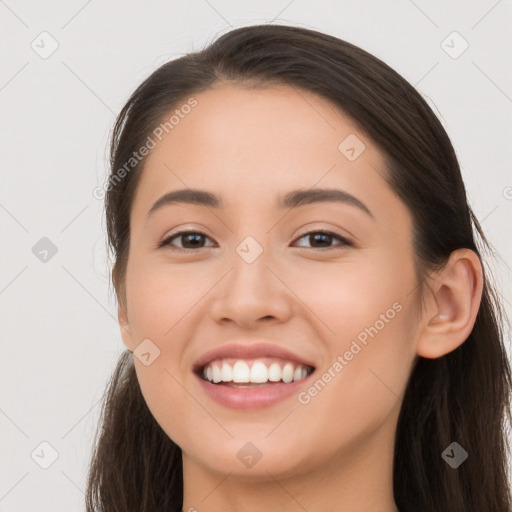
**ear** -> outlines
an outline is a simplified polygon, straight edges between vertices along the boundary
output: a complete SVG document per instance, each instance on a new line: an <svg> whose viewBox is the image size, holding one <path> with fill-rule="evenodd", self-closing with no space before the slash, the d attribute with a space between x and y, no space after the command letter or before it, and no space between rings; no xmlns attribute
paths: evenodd
<svg viewBox="0 0 512 512"><path fill-rule="evenodd" d="M424 301L426 305L422 318L422 324L417 341L417 355L427 358L438 358L454 350L462 344L470 334L473 328L480 305L483 287L483 272L481 263L477 254L469 249L459 249L452 252L446 265L431 285L433 294Z"/></svg>
<svg viewBox="0 0 512 512"><path fill-rule="evenodd" d="M130 327L128 318L126 300L126 296L123 291L118 287L117 278L117 273L114 271L112 276L116 293L118 296L118 320L121 334L123 341L125 345L129 350L133 352L134 348L133 340Z"/></svg>

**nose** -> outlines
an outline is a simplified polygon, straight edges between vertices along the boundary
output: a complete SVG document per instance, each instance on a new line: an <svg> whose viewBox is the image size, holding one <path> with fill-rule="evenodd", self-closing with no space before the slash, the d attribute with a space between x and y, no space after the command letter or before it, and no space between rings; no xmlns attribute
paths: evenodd
<svg viewBox="0 0 512 512"><path fill-rule="evenodd" d="M248 329L255 328L263 322L273 321L277 323L285 322L292 315L294 293L285 285L286 277L278 275L283 272L267 257L265 251L251 264L235 253L231 261L231 268L218 285L212 291L213 296L210 313L214 321L221 323L234 323L240 327Z"/></svg>

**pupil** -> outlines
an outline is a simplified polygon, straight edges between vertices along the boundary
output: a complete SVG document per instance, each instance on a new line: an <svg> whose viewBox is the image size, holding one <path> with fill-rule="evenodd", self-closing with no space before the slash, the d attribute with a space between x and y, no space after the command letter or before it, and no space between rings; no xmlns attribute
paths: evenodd
<svg viewBox="0 0 512 512"><path fill-rule="evenodd" d="M185 248L189 248L191 244L187 244L186 241L191 240L189 239L194 238L197 243L198 239L203 235L196 233L194 234L189 234L185 235L183 244ZM197 247L198 244L193 242L191 245L191 247ZM186 246L189 245L189 247Z"/></svg>
<svg viewBox="0 0 512 512"><path fill-rule="evenodd" d="M324 238L324 242L325 241L325 237L327 237L327 243L330 239L331 235L323 233L316 233L318 234L309 235L312 237L316 240L320 237Z"/></svg>

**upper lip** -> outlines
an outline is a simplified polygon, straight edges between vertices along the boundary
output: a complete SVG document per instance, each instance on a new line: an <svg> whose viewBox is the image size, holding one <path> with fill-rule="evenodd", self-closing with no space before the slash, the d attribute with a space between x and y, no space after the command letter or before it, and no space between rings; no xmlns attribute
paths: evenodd
<svg viewBox="0 0 512 512"><path fill-rule="evenodd" d="M217 347L201 356L194 364L194 370L198 371L212 361L218 359L226 358L247 359L269 357L274 357L298 363L306 366L310 366L314 368L314 364L306 359L283 347L266 343L256 343L252 344L238 343L232 343Z"/></svg>

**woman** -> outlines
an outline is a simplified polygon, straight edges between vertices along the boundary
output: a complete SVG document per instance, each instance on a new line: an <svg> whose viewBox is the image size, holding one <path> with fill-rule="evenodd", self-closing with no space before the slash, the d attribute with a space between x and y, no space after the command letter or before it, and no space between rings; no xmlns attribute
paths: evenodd
<svg viewBox="0 0 512 512"><path fill-rule="evenodd" d="M121 333L127 349L119 360L104 403L102 422L89 472L87 506L89 511L154 511L369 510L381 512L510 511L504 421L509 418L510 369L503 343L503 312L485 273L472 228L488 244L468 203L456 155L444 128L418 92L391 68L362 49L329 35L291 26L261 25L234 29L201 50L164 64L137 88L117 118L111 145L111 174L106 192L107 231L114 258L112 276L118 301Z"/></svg>

